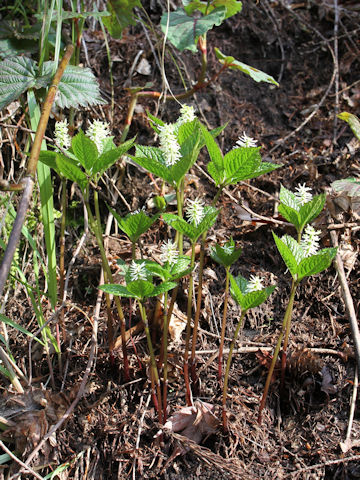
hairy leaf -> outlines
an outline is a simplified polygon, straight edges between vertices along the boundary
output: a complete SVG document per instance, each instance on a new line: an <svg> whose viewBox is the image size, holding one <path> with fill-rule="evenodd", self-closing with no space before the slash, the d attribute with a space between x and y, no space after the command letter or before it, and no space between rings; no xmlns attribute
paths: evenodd
<svg viewBox="0 0 360 480"><path fill-rule="evenodd" d="M0 62L0 110L1 110L16 99L19 98L22 93L36 85L36 76L37 70L36 63L32 60L23 56L18 56Z"/></svg>

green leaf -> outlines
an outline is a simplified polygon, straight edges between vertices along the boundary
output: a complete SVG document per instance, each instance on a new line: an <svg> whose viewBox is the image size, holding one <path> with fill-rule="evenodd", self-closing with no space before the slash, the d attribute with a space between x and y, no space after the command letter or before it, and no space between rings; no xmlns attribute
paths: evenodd
<svg viewBox="0 0 360 480"><path fill-rule="evenodd" d="M78 167L69 161L69 159L63 155L57 153L56 159L56 163L58 171L65 177L70 180L78 184L83 191L88 183L88 179L85 173Z"/></svg>
<svg viewBox="0 0 360 480"><path fill-rule="evenodd" d="M224 164L226 176L225 182L227 185L231 184L235 184L240 181L251 177L252 173L256 171L261 162L261 157L259 153L260 147L242 147L233 149L226 154L224 158Z"/></svg>
<svg viewBox="0 0 360 480"><path fill-rule="evenodd" d="M246 293L248 282L245 278L240 275L237 277L230 276L231 290L231 294L236 302L240 305L242 310L245 311L258 306L264 302L271 294L275 290L276 286L267 287L261 290L252 292Z"/></svg>
<svg viewBox="0 0 360 480"><path fill-rule="evenodd" d="M292 208L281 203L279 204L278 210L279 214L292 224L298 229L301 222L299 212Z"/></svg>
<svg viewBox="0 0 360 480"><path fill-rule="evenodd" d="M348 123L354 134L359 141L360 139L360 122L359 118L355 115L348 112L343 112L337 115L337 117Z"/></svg>
<svg viewBox="0 0 360 480"><path fill-rule="evenodd" d="M10 326L32 338L42 345L44 346L44 343L29 331L18 324L6 316L0 313L0 322L2 322Z"/></svg>
<svg viewBox="0 0 360 480"><path fill-rule="evenodd" d="M211 250L210 255L212 259L221 265L225 267L229 267L238 260L242 252L241 248L235 250L235 243L232 239L223 246L215 245Z"/></svg>
<svg viewBox="0 0 360 480"><path fill-rule="evenodd" d="M53 151L49 151L48 150L44 151L40 151L39 157L39 161L51 168L58 173L59 173L57 168L56 161L57 152Z"/></svg>
<svg viewBox="0 0 360 480"><path fill-rule="evenodd" d="M24 56L18 56L0 62L0 111L15 100L19 98L22 93L35 86L36 82L37 67L34 61Z"/></svg>
<svg viewBox="0 0 360 480"><path fill-rule="evenodd" d="M122 144L118 147L106 151L104 148L104 152L99 156L93 165L92 170L92 176L96 175L100 178L108 168L109 168L129 150L133 145L135 140L135 136L134 138L127 141Z"/></svg>
<svg viewBox="0 0 360 480"><path fill-rule="evenodd" d="M270 162L261 162L257 169L254 171L248 179L251 179L259 177L261 175L269 173L283 166L283 164L274 164Z"/></svg>
<svg viewBox="0 0 360 480"><path fill-rule="evenodd" d="M188 15L192 15L195 10L197 10L204 14L212 11L216 8L223 6L226 8L226 12L225 19L230 17L238 13L242 10L242 2L235 0L213 0L211 3L207 2L202 2L199 0L194 0L190 1L186 0L183 0L184 9Z"/></svg>
<svg viewBox="0 0 360 480"><path fill-rule="evenodd" d="M170 176L171 174L172 183L178 186L186 174L196 161L199 153L199 145L200 137L198 129L193 135L187 138L183 142L180 149L181 157L176 163L170 167L168 167Z"/></svg>
<svg viewBox="0 0 360 480"><path fill-rule="evenodd" d="M116 39L121 39L123 30L130 25L136 25L135 16L133 10L136 7L142 7L140 0L111 0L106 3L106 7L110 14L110 17L103 18L103 22L112 37Z"/></svg>
<svg viewBox="0 0 360 480"><path fill-rule="evenodd" d="M224 179L224 161L222 153L214 138L208 130L201 124L200 126L202 135L205 141L206 146L211 160L207 167L210 174L215 181L216 185L220 185Z"/></svg>
<svg viewBox="0 0 360 480"><path fill-rule="evenodd" d="M233 57L224 55L219 49L215 47L215 54L221 64L225 65L231 69L239 70L247 75L249 75L254 81L259 82L264 82L274 84L277 86L279 86L278 82L271 76L254 67L250 66L238 61Z"/></svg>
<svg viewBox="0 0 360 480"><path fill-rule="evenodd" d="M273 236L277 247L281 256L283 259L293 278L295 279L298 271L298 263L295 257L290 248L284 240L279 238L273 231ZM293 237L288 237L291 238Z"/></svg>
<svg viewBox="0 0 360 480"><path fill-rule="evenodd" d="M129 292L133 294L136 298L143 299L147 297L152 296L151 293L152 294L155 288L153 284L150 282L146 280L137 280L130 282L127 284L127 288Z"/></svg>
<svg viewBox="0 0 360 480"><path fill-rule="evenodd" d="M331 264L337 253L337 248L327 248L321 250L316 254L302 260L298 267L298 280L301 280L302 278L317 274L328 268Z"/></svg>
<svg viewBox="0 0 360 480"><path fill-rule="evenodd" d="M205 232L215 223L219 210L213 207L205 207L204 211L205 215L202 221L198 225L190 224L185 220L173 214L163 214L163 218L165 222L181 233L189 237L192 243L196 242L200 235Z"/></svg>
<svg viewBox="0 0 360 480"><path fill-rule="evenodd" d="M99 288L101 290L108 294L113 295L119 296L127 298L135 298L136 296L128 290L125 286L116 284L106 284L104 285L100 285Z"/></svg>
<svg viewBox="0 0 360 480"><path fill-rule="evenodd" d="M169 272L171 281L172 280L176 280L185 276L189 274L194 269L190 266L189 268L189 265L191 260L188 256L184 255L181 255L177 260L176 264L171 265Z"/></svg>
<svg viewBox="0 0 360 480"><path fill-rule="evenodd" d="M196 45L198 40L199 36L203 35L215 25L220 25L225 18L226 14L226 7L220 7L213 10L210 14L200 18L189 17L183 9L179 8L174 12L170 12L169 24L169 28L167 28L168 13L164 13L161 18L161 28L164 33L167 31L168 39L178 50L182 51L186 49L196 53L197 49Z"/></svg>
<svg viewBox="0 0 360 480"><path fill-rule="evenodd" d="M350 197L356 197L360 196L360 180L356 178L348 178L346 179L338 180L332 183L331 186L335 192L337 192L344 193Z"/></svg>
<svg viewBox="0 0 360 480"><path fill-rule="evenodd" d="M81 129L80 129L78 134L72 138L72 149L74 154L79 162L84 168L88 175L91 175L93 165L98 157L98 151L96 146L94 142L87 137Z"/></svg>
<svg viewBox="0 0 360 480"><path fill-rule="evenodd" d="M166 281L155 287L151 294L147 295L151 297L157 296L170 290L174 289L177 285L177 283L176 282Z"/></svg>
<svg viewBox="0 0 360 480"><path fill-rule="evenodd" d="M313 197L311 201L306 203L300 207L299 215L300 217L300 232L306 224L310 223L319 215L323 208L325 204L326 198L326 194L322 194Z"/></svg>
<svg viewBox="0 0 360 480"><path fill-rule="evenodd" d="M168 167L166 166L163 154L159 148L155 147L151 147L139 145L136 145L136 150L135 157L131 157L135 162L144 168L148 171L154 174L168 182L169 184L173 185L173 178L170 172Z"/></svg>
<svg viewBox="0 0 360 480"><path fill-rule="evenodd" d="M55 100L55 105L62 109L71 107L76 108L80 106L84 107L102 104L105 102L101 97L99 89L99 85L94 75L90 69L77 66L68 65L65 70L58 87L58 94ZM43 63L43 74L46 78L49 74L51 79L51 77L54 67L54 63L51 61Z"/></svg>
<svg viewBox="0 0 360 480"><path fill-rule="evenodd" d="M121 217L118 213L108 206L109 210L117 221L119 227L130 239L132 243L136 243L140 236L148 230L155 221L159 218L160 214L157 214L152 217L147 216L145 212L141 210L139 213L129 214L125 217Z"/></svg>

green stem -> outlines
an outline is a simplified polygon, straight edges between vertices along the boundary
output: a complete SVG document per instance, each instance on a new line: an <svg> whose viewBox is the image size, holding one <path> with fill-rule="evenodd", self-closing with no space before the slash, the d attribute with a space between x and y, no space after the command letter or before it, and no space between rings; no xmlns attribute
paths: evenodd
<svg viewBox="0 0 360 480"><path fill-rule="evenodd" d="M282 341L287 328L290 328L290 325L293 307L296 289L299 283L293 281L288 304L285 313L280 334L279 335L277 345L276 345L272 360L267 377L259 409L258 422L260 425L262 417L262 412L265 406L268 393L273 374L278 356L280 351Z"/></svg>
<svg viewBox="0 0 360 480"><path fill-rule="evenodd" d="M190 335L191 331L192 305L193 281L193 272L191 272L189 280L188 294L187 315L186 338L185 346L184 359L184 375L186 390L186 401L188 406L192 405L190 384L189 377L189 367L188 363L189 353ZM192 245L191 264L191 268L194 269L195 257L195 241Z"/></svg>
<svg viewBox="0 0 360 480"><path fill-rule="evenodd" d="M177 207L178 211L178 215L181 219L183 216L183 197L182 193L181 184L180 186L176 188ZM178 246L179 254L182 255L183 253L183 235L182 233L177 231L176 236L176 241ZM180 183L183 185L183 182Z"/></svg>
<svg viewBox="0 0 360 480"><path fill-rule="evenodd" d="M148 345L150 355L151 369L151 383L152 395L154 402L156 408L158 413L159 423L163 425L162 408L162 404L160 382L158 371L156 364L155 356L153 347L151 339L150 331L145 308L141 300L139 300L139 306L141 317L144 323L144 327Z"/></svg>
<svg viewBox="0 0 360 480"><path fill-rule="evenodd" d="M67 181L65 177L61 177L61 182L62 189L61 196L61 217L59 245L59 297L61 302L63 301L65 280L65 232L66 224L67 202L67 190L66 192ZM64 323L64 309L62 309L60 313L59 320L60 325L63 338L63 341L66 341L66 331Z"/></svg>
<svg viewBox="0 0 360 480"><path fill-rule="evenodd" d="M230 267L226 267L226 276L225 291L224 306L222 324L220 344L219 348L218 367L218 381L221 382L222 372L223 355L223 351L225 336L227 313L228 301L229 295Z"/></svg>
<svg viewBox="0 0 360 480"><path fill-rule="evenodd" d="M243 323L243 320L248 310L243 310L241 314L238 324L235 331L233 339L230 346L226 367L224 379L223 393L222 404L222 409L223 428L226 432L228 428L227 424L226 405L228 386L229 376L232 359L233 350L239 333Z"/></svg>

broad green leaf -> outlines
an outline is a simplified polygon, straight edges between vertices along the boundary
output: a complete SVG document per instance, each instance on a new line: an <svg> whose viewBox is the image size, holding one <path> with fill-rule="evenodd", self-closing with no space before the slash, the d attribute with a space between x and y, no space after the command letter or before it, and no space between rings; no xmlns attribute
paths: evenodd
<svg viewBox="0 0 360 480"><path fill-rule="evenodd" d="M229 267L238 260L242 252L241 248L237 249L235 247L235 243L231 238L231 240L224 245L225 246L215 245L211 250L210 255L212 259L221 265L225 267Z"/></svg>
<svg viewBox="0 0 360 480"><path fill-rule="evenodd" d="M119 159L132 147L135 140L135 136L134 138L127 141L120 145L119 147L106 151L99 156L93 165L92 170L92 176L96 175L100 178L108 168L109 168Z"/></svg>
<svg viewBox="0 0 360 480"><path fill-rule="evenodd" d="M65 177L70 180L78 184L81 189L84 190L88 182L88 179L86 175L80 168L76 166L67 159L64 155L58 154L56 157L56 163L58 171Z"/></svg>
<svg viewBox="0 0 360 480"><path fill-rule="evenodd" d="M91 175L93 165L98 157L98 151L96 146L94 142L87 137L81 129L80 129L78 134L72 138L72 149L74 154L79 162L84 168L88 175Z"/></svg>
<svg viewBox="0 0 360 480"><path fill-rule="evenodd" d="M254 171L248 179L251 179L259 177L261 175L269 173L283 166L282 164L274 164L270 162L261 162L257 169Z"/></svg>
<svg viewBox="0 0 360 480"><path fill-rule="evenodd" d="M170 268L169 272L171 281L172 280L176 280L183 277L187 275L192 272L192 267L189 267L190 261L191 261L189 257L185 255L181 255L177 260L176 264L173 264Z"/></svg>
<svg viewBox="0 0 360 480"><path fill-rule="evenodd" d="M155 287L151 294L147 295L153 297L154 297L173 289L177 286L177 283L176 282L166 281Z"/></svg>
<svg viewBox="0 0 360 480"><path fill-rule="evenodd" d="M53 151L43 150L45 151L40 151L39 157L39 161L40 161L57 172L58 173L59 173L57 169L56 160L57 152Z"/></svg>
<svg viewBox="0 0 360 480"><path fill-rule="evenodd" d="M356 197L360 196L360 179L356 178L346 178L348 179L338 180L332 183L331 186L335 192L337 192L344 193L350 197Z"/></svg>
<svg viewBox="0 0 360 480"><path fill-rule="evenodd" d="M196 10L200 11L202 14L209 13L216 8L223 6L226 8L226 12L225 19L230 17L238 13L242 10L242 2L235 0L213 0L211 3L207 2L203 2L199 0L193 0L191 1L187 0L183 0L184 9L188 15L192 15L192 13Z"/></svg>
<svg viewBox="0 0 360 480"><path fill-rule="evenodd" d="M312 222L321 212L325 204L326 198L326 194L320 194L320 195L313 197L311 201L306 203L300 207L299 215L300 217L300 230L302 230L305 225Z"/></svg>
<svg viewBox="0 0 360 480"><path fill-rule="evenodd" d="M106 7L111 16L103 18L103 22L112 37L116 39L121 39L123 30L130 25L136 25L135 16L133 9L137 7L141 8L141 4L140 0L110 0L106 2Z"/></svg>
<svg viewBox="0 0 360 480"><path fill-rule="evenodd" d="M298 211L292 208L281 203L279 204L278 210L279 214L292 224L298 229L301 222L300 221L300 216Z"/></svg>
<svg viewBox="0 0 360 480"><path fill-rule="evenodd" d="M181 157L177 163L169 167L169 172L171 176L173 184L179 185L185 175L189 170L193 166L197 159L199 151L199 143L200 139L199 132L198 129L193 135L189 137L182 143L180 151L181 153Z"/></svg>
<svg viewBox="0 0 360 480"><path fill-rule="evenodd" d="M196 117L193 121L184 123L180 125L178 129L177 134L178 143L181 145L188 139L194 135L198 133L200 123Z"/></svg>
<svg viewBox="0 0 360 480"><path fill-rule="evenodd" d="M255 308L264 302L270 295L275 290L276 286L267 287L261 290L247 293L247 288L248 282L245 278L240 275L238 277L234 277L230 274L231 294L236 302L240 305L242 310L246 311L251 308Z"/></svg>
<svg viewBox="0 0 360 480"><path fill-rule="evenodd" d="M286 242L282 239L280 239L273 231L273 236L277 247L281 256L283 259L293 278L297 278L296 277L298 270L298 263L294 255L289 247ZM287 236L287 237L292 238L292 237Z"/></svg>
<svg viewBox="0 0 360 480"><path fill-rule="evenodd" d="M211 161L207 167L210 174L215 181L216 185L220 185L224 180L224 162L222 153L219 147L215 141L213 136L201 123L201 132L205 142Z"/></svg>
<svg viewBox="0 0 360 480"><path fill-rule="evenodd" d="M221 64L228 66L228 68L232 69L239 70L248 75L256 82L264 82L274 84L277 86L279 86L278 82L271 76L254 67L250 66L238 61L233 57L224 55L219 49L215 47L215 53L217 57Z"/></svg>
<svg viewBox="0 0 360 480"><path fill-rule="evenodd" d="M177 231L187 236L191 239L195 237L196 237L197 232L196 228L192 225L191 225L183 219L174 214L172 214L164 213L162 216L163 220Z"/></svg>
<svg viewBox="0 0 360 480"><path fill-rule="evenodd" d="M36 83L37 67L34 61L24 56L18 56L0 62L0 111L9 104L20 97L21 94L27 90L34 87Z"/></svg>
<svg viewBox="0 0 360 480"><path fill-rule="evenodd" d="M254 171L255 173L261 162L261 157L259 153L260 147L242 147L230 150L224 157L224 164L226 176L225 182L227 185L236 183L242 180L249 178Z"/></svg>
<svg viewBox="0 0 360 480"><path fill-rule="evenodd" d="M127 283L127 288L129 292L133 294L136 298L143 299L153 295L151 295L155 288L153 284L150 282L146 280L136 280L131 282Z"/></svg>
<svg viewBox="0 0 360 480"><path fill-rule="evenodd" d="M302 260L298 267L298 281L305 277L317 274L328 268L331 264L337 252L337 248L327 248L321 250L316 254Z"/></svg>
<svg viewBox="0 0 360 480"><path fill-rule="evenodd" d="M44 343L29 331L12 320L6 316L0 313L0 322L2 322L10 326L32 338L42 345L44 346Z"/></svg>
<svg viewBox="0 0 360 480"><path fill-rule="evenodd" d="M359 118L355 115L348 112L343 112L339 114L336 116L341 119L348 123L354 134L359 141L360 139L360 122Z"/></svg>
<svg viewBox="0 0 360 480"><path fill-rule="evenodd" d="M226 15L226 7L219 7L214 10L208 15L199 18L188 16L183 9L179 8L174 12L170 12L169 27L167 30L168 13L164 13L161 18L161 27L163 32L167 31L168 39L178 50L182 51L186 49L196 53L197 49L196 45L199 36L203 35L215 25L217 26L221 24Z"/></svg>
<svg viewBox="0 0 360 480"><path fill-rule="evenodd" d="M100 285L99 288L101 290L108 294L113 295L119 296L127 298L132 298L136 297L134 294L129 291L128 291L126 287L122 285L112 284L106 284L104 285Z"/></svg>
<svg viewBox="0 0 360 480"><path fill-rule="evenodd" d="M155 221L159 218L160 214L157 214L152 217L147 216L145 212L141 210L141 211L137 213L129 214L123 218L115 211L110 207L108 207L110 211L114 217L117 221L119 227L130 239L134 244L138 240L140 236L148 230Z"/></svg>
<svg viewBox="0 0 360 480"><path fill-rule="evenodd" d="M90 69L77 66L68 65L65 70L58 87L58 94L55 100L55 105L61 109L73 107L74 108L81 106L85 107L95 105L103 104L105 102L101 97L99 89L99 85L94 75ZM52 61L43 63L43 76L51 75L53 71L54 65Z"/></svg>
<svg viewBox="0 0 360 480"><path fill-rule="evenodd" d="M284 205L284 206L291 207L293 210L298 211L300 210L301 204L299 200L294 193L287 189L282 185L281 185L279 197L280 203Z"/></svg>
<svg viewBox="0 0 360 480"><path fill-rule="evenodd" d="M155 147L151 147L139 145L136 145L136 150L135 157L130 156L135 162L144 168L148 171L154 174L168 182L169 184L173 184L173 178L170 172L168 167L166 166L163 154L159 148Z"/></svg>

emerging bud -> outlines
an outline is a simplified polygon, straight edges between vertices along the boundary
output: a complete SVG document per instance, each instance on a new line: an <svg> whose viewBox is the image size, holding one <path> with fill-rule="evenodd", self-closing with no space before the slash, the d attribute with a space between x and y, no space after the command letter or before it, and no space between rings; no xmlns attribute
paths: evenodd
<svg viewBox="0 0 360 480"><path fill-rule="evenodd" d="M109 124L98 120L94 120L87 130L86 134L96 145L99 154L103 153L104 144L104 140L109 137L111 133L109 128Z"/></svg>
<svg viewBox="0 0 360 480"><path fill-rule="evenodd" d="M56 122L55 125L55 140L57 145L62 149L66 150L70 147L71 143L71 138L69 134L68 133L68 122L66 118L65 120Z"/></svg>
<svg viewBox="0 0 360 480"><path fill-rule="evenodd" d="M186 215L188 218L188 223L194 223L196 227L200 224L203 219L205 214L204 209L204 204L200 199L199 197L194 200L187 200L188 205L186 209L185 210Z"/></svg>

